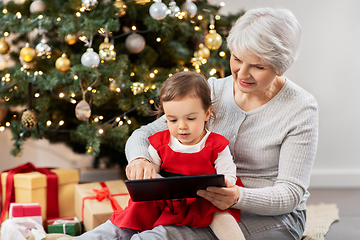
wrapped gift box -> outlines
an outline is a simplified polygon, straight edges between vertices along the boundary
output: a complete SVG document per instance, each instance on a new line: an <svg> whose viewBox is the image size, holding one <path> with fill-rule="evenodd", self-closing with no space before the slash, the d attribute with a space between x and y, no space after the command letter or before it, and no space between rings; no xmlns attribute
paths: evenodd
<svg viewBox="0 0 360 240"><path fill-rule="evenodd" d="M82 234L83 230L82 223L76 218L57 218L59 219L55 219L48 221L47 230L48 228L48 233L59 233L66 234L72 236L78 236Z"/></svg>
<svg viewBox="0 0 360 240"><path fill-rule="evenodd" d="M94 199L86 199L86 198L97 195L94 189L99 190L103 188L100 182L95 182L93 183L89 183L79 184L75 186L75 214L84 224L85 231L89 231L108 220L114 211L112 207L110 199L106 198L101 201ZM124 180L115 180L113 181L106 181L104 182L106 186L109 190L109 192L123 210L126 207L130 198ZM116 194L123 194L117 197Z"/></svg>
<svg viewBox="0 0 360 240"><path fill-rule="evenodd" d="M41 225L42 225L43 222L41 214L41 208L40 204L36 203L12 203L10 204L9 213L9 217L10 219L15 218L22 218L24 217L33 219L36 222Z"/></svg>
<svg viewBox="0 0 360 240"><path fill-rule="evenodd" d="M14 175L15 202L20 203L39 203L41 207L42 215L43 219L46 219L46 213L47 205L46 200L47 188L47 184L46 175L38 172L30 172L28 173L19 173ZM57 173L58 179L58 191L59 213L60 216L74 216L74 189L75 185L79 183L79 175L78 170L70 169L51 169L51 172ZM4 203L6 188L6 180L8 173L4 171L1 175L2 191L2 198Z"/></svg>

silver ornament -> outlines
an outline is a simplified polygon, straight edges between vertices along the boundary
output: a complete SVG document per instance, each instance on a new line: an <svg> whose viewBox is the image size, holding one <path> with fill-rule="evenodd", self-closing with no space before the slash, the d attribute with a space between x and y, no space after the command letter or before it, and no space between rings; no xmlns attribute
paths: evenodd
<svg viewBox="0 0 360 240"><path fill-rule="evenodd" d="M97 5L98 1L96 0L82 0L82 6L88 11L90 11Z"/></svg>
<svg viewBox="0 0 360 240"><path fill-rule="evenodd" d="M45 39L41 39L41 42L37 44L35 48L36 54L39 57L43 57L41 58L49 57L47 58L51 57L51 48L47 43Z"/></svg>
<svg viewBox="0 0 360 240"><path fill-rule="evenodd" d="M172 17L175 17L177 13L179 13L181 11L179 7L177 6L175 1L171 1L169 4L169 13L168 15Z"/></svg>
<svg viewBox="0 0 360 240"><path fill-rule="evenodd" d="M182 11L187 12L188 16L188 17L193 18L197 13L197 6L191 1L193 0L186 0L186 2L182 4L181 9Z"/></svg>
<svg viewBox="0 0 360 240"><path fill-rule="evenodd" d="M86 121L90 118L91 114L91 110L90 106L85 100L81 100L76 106L75 110L75 114L78 119L82 121Z"/></svg>
<svg viewBox="0 0 360 240"><path fill-rule="evenodd" d="M150 6L149 11L150 14L152 18L154 18L156 20L160 20L164 19L167 15L168 8L167 7L164 3L161 2L161 0L157 0L159 1L155 2Z"/></svg>
<svg viewBox="0 0 360 240"><path fill-rule="evenodd" d="M132 33L126 38L125 43L126 48L132 53L139 53L144 49L146 44L145 40L143 36L134 32L135 33Z"/></svg>
<svg viewBox="0 0 360 240"><path fill-rule="evenodd" d="M98 66L100 62L100 58L98 54L91 48L88 48L86 52L82 55L81 60L82 65L87 66L85 67L93 68Z"/></svg>
<svg viewBox="0 0 360 240"><path fill-rule="evenodd" d="M35 13L44 12L47 10L46 7L46 6L42 0L36 0L32 2L29 9L31 13Z"/></svg>

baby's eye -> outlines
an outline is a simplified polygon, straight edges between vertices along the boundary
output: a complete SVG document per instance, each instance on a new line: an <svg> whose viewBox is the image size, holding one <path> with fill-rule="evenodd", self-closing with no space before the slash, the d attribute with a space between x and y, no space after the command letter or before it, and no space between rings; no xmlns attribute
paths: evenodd
<svg viewBox="0 0 360 240"><path fill-rule="evenodd" d="M168 120L169 122L174 123L178 120L175 119L170 119L172 120Z"/></svg>
<svg viewBox="0 0 360 240"><path fill-rule="evenodd" d="M187 119L191 121L197 119L195 118L189 118Z"/></svg>

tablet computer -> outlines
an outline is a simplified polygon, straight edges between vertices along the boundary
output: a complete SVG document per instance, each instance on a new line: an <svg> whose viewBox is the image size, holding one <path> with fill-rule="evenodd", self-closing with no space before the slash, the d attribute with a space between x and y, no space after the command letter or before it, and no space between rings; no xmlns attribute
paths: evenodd
<svg viewBox="0 0 360 240"><path fill-rule="evenodd" d="M195 193L201 189L205 189L210 186L225 187L225 182L224 175L218 174L214 174L210 175L190 175L171 177L150 179L138 180L126 180L125 183L131 197L132 201L136 202L139 201L144 201L159 200L172 199L191 198L200 197Z"/></svg>

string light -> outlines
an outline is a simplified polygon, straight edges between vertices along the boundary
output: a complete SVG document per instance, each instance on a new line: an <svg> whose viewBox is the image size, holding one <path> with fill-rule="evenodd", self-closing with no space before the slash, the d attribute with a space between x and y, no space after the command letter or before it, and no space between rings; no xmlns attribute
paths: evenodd
<svg viewBox="0 0 360 240"><path fill-rule="evenodd" d="M118 125L118 126L122 126L123 125L123 121L120 121Z"/></svg>
<svg viewBox="0 0 360 240"><path fill-rule="evenodd" d="M137 27L133 25L131 28L133 31L137 30Z"/></svg>
<svg viewBox="0 0 360 240"><path fill-rule="evenodd" d="M93 90L92 89L92 87L90 86L86 89L89 91Z"/></svg>
<svg viewBox="0 0 360 240"><path fill-rule="evenodd" d="M104 130L103 129L99 129L98 133L99 131L99 134L103 134L104 132Z"/></svg>
<svg viewBox="0 0 360 240"><path fill-rule="evenodd" d="M59 123L60 126L64 125L64 120L60 120Z"/></svg>
<svg viewBox="0 0 360 240"><path fill-rule="evenodd" d="M78 102L74 99L69 100L72 102L70 103L76 104Z"/></svg>
<svg viewBox="0 0 360 240"><path fill-rule="evenodd" d="M4 13L2 14L7 14L8 12L8 11L5 7L2 12Z"/></svg>
<svg viewBox="0 0 360 240"><path fill-rule="evenodd" d="M46 124L48 127L51 126L52 122L53 121L49 120L46 122Z"/></svg>
<svg viewBox="0 0 360 240"><path fill-rule="evenodd" d="M114 120L117 122L118 122L122 119L119 117L118 117Z"/></svg>
<svg viewBox="0 0 360 240"><path fill-rule="evenodd" d="M0 126L0 130L1 132L5 131L5 127L4 126Z"/></svg>
<svg viewBox="0 0 360 240"><path fill-rule="evenodd" d="M99 122L99 118L97 116L95 119L94 117L94 122Z"/></svg>
<svg viewBox="0 0 360 240"><path fill-rule="evenodd" d="M22 18L22 14L19 12L18 13L17 11L16 16L19 20Z"/></svg>
<svg viewBox="0 0 360 240"><path fill-rule="evenodd" d="M102 120L103 120L104 117L103 116L99 116L99 119Z"/></svg>
<svg viewBox="0 0 360 240"><path fill-rule="evenodd" d="M5 123L6 127L10 127L11 123L10 125L10 122L7 122Z"/></svg>
<svg viewBox="0 0 360 240"><path fill-rule="evenodd" d="M221 7L224 7L225 5L224 1L223 3L222 1L220 4Z"/></svg>
<svg viewBox="0 0 360 240"><path fill-rule="evenodd" d="M157 37L156 40L157 42L161 42L161 38L159 37Z"/></svg>
<svg viewBox="0 0 360 240"><path fill-rule="evenodd" d="M154 78L155 77L155 73L151 73L149 74L150 78Z"/></svg>
<svg viewBox="0 0 360 240"><path fill-rule="evenodd" d="M76 75L74 75L74 80L78 80L78 76Z"/></svg>
<svg viewBox="0 0 360 240"><path fill-rule="evenodd" d="M224 51L220 51L222 52L219 52L219 56L222 57L226 57L226 53Z"/></svg>
<svg viewBox="0 0 360 240"><path fill-rule="evenodd" d="M11 34L8 32L4 32L4 36L7 37Z"/></svg>
<svg viewBox="0 0 360 240"><path fill-rule="evenodd" d="M64 93L60 93L59 96L61 98L62 98L66 95Z"/></svg>
<svg viewBox="0 0 360 240"><path fill-rule="evenodd" d="M203 20L203 16L202 15L198 15L197 19L198 17L198 20L202 21L200 20Z"/></svg>
<svg viewBox="0 0 360 240"><path fill-rule="evenodd" d="M152 98L149 102L150 104L154 104L154 100Z"/></svg>
<svg viewBox="0 0 360 240"><path fill-rule="evenodd" d="M213 69L210 70L209 74L212 76L216 74L217 70L213 68Z"/></svg>
<svg viewBox="0 0 360 240"><path fill-rule="evenodd" d="M36 98L40 97L40 94L39 93L35 93L34 97L35 95L35 99Z"/></svg>
<svg viewBox="0 0 360 240"><path fill-rule="evenodd" d="M131 71L130 76L134 77L132 76L135 76L135 74L136 73L132 72Z"/></svg>
<svg viewBox="0 0 360 240"><path fill-rule="evenodd" d="M200 27L199 26L195 26L194 29L195 31L199 31L200 29Z"/></svg>

